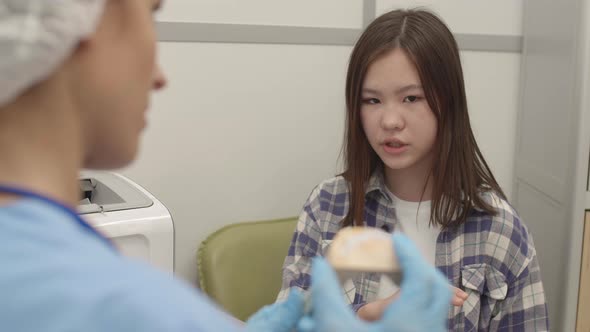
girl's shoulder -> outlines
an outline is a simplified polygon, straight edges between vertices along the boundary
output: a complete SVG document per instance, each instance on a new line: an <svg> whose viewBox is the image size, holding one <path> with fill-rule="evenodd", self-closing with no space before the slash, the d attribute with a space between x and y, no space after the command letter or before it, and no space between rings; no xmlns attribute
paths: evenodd
<svg viewBox="0 0 590 332"><path fill-rule="evenodd" d="M492 207L496 212L495 218L496 217L510 221L516 219L521 220L516 210L508 201L508 200L502 197L495 191L490 190L480 192L480 198L486 203Z"/></svg>
<svg viewBox="0 0 590 332"><path fill-rule="evenodd" d="M505 233L509 231L517 231L525 236L528 235L528 230L525 224L521 219L515 208L504 198L494 191L484 191L480 193L480 198L494 209L495 214L491 214L481 209L475 208L474 211L468 219L468 222L475 222L481 225L487 230L491 232Z"/></svg>
<svg viewBox="0 0 590 332"><path fill-rule="evenodd" d="M349 193L349 181L345 180L343 176L340 175L324 180L317 185L313 190L310 195L308 201L324 199L328 198L331 199L335 196L343 197L347 197Z"/></svg>
<svg viewBox="0 0 590 332"><path fill-rule="evenodd" d="M532 237L525 223L521 218L514 207L504 198L492 191L481 192L482 199L497 211L494 216L482 211L474 213L470 224L465 227L478 227L482 232L486 233L484 237L487 241L488 245L492 245L491 251L497 252L497 244L504 243L504 250L511 251L512 253L519 252L526 256L531 254L527 251L534 250Z"/></svg>
<svg viewBox="0 0 590 332"><path fill-rule="evenodd" d="M341 220L346 214L348 210L349 200L349 189L348 182L341 176L335 176L335 177L324 180L317 185L310 194L304 207L304 210L309 214L311 214L323 220L327 220L337 222Z"/></svg>
<svg viewBox="0 0 590 332"><path fill-rule="evenodd" d="M331 194L348 194L349 190L349 182L341 175L340 175L327 179L326 179L317 185L317 189L324 191Z"/></svg>

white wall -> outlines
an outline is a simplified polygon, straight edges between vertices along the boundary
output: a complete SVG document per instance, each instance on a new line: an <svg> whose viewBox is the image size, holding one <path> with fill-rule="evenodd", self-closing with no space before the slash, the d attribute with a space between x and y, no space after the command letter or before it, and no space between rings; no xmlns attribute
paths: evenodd
<svg viewBox="0 0 590 332"><path fill-rule="evenodd" d="M171 82L168 90L155 97L139 161L125 173L163 200L173 214L176 228L176 272L190 280L196 280L195 254L199 244L208 234L229 223L297 215L308 194L320 180L335 175L343 128L344 112L343 82L350 47L294 46L162 43L161 59Z"/></svg>
<svg viewBox="0 0 590 332"><path fill-rule="evenodd" d="M166 2L163 10L158 16L158 20L163 21L244 24L273 25L325 27L358 28L362 26L362 0L324 0L320 1L314 0L282 1L260 0L171 0Z"/></svg>
<svg viewBox="0 0 590 332"><path fill-rule="evenodd" d="M136 163L124 173L144 186L162 200L173 214L176 230L176 273L190 281L196 281L196 250L203 239L218 228L231 223L297 215L308 194L318 182L337 173L344 121L344 83L346 66L351 46L333 46L189 43L160 43L161 63L170 80L168 89L154 97L140 157ZM502 186L511 193L514 136L519 74L519 54L462 52L472 122L481 147ZM321 2L310 0L296 2L256 1L214 1L174 0L165 2L165 10L158 18L163 21L183 21L360 28L362 23L362 0L346 1L333 0ZM452 25L466 27L462 32L484 33L492 19L482 27L468 15L482 10L472 4L453 17ZM516 14L509 21L499 20L489 34L518 34L520 16ZM488 6L498 11L506 6L520 10L520 6L507 1L500 3L489 1ZM442 17L462 7L440 2L439 7ZM394 1L378 1L377 8L381 10ZM515 31L502 31L507 24Z"/></svg>
<svg viewBox="0 0 590 332"><path fill-rule="evenodd" d="M393 9L422 7L431 9L440 16L454 33L484 34L499 35L513 35L520 36L522 32L523 0L488 0L484 1L464 0L377 0L377 12L382 13Z"/></svg>

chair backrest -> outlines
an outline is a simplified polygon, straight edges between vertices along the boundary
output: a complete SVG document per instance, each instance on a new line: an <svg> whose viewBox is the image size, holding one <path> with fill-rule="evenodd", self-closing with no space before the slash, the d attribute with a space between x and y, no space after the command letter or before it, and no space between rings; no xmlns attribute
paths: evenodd
<svg viewBox="0 0 590 332"><path fill-rule="evenodd" d="M232 224L222 228L209 236L199 247L198 254L199 284L203 291L232 315L241 320L245 320L263 306L274 302L281 286L282 278L281 268L287 253L297 220L296 218Z"/></svg>

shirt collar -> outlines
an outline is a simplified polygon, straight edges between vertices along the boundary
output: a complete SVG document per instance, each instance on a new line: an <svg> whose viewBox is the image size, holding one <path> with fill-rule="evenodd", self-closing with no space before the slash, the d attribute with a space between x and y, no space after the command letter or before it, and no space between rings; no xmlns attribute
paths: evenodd
<svg viewBox="0 0 590 332"><path fill-rule="evenodd" d="M369 196L375 192L379 192L385 197L389 198L387 191L384 177L384 173L382 167L377 167L369 179L365 192L365 197Z"/></svg>
<svg viewBox="0 0 590 332"><path fill-rule="evenodd" d="M378 166L374 171L369 179L365 192L365 197L373 196L375 192L381 193L381 195L387 199L391 199L387 193L387 191L385 182L384 173L382 166ZM494 202L494 198L492 193L484 191L480 193L484 201L493 206L497 205L499 203ZM485 211L480 208L474 206L473 208L478 211L482 212Z"/></svg>

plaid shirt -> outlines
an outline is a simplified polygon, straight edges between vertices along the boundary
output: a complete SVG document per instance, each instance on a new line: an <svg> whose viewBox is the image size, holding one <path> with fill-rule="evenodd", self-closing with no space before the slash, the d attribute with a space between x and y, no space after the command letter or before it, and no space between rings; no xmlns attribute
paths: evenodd
<svg viewBox="0 0 590 332"><path fill-rule="evenodd" d="M456 331L548 331L548 318L545 297L538 263L532 237L514 209L504 200L489 192L481 195L499 212L494 217L475 208L461 227L441 230L436 246L436 267L445 274L452 285L468 292L468 297L462 307L451 307L448 316L448 330ZM336 177L323 182L314 189L303 208L283 268L283 283L277 301L285 300L291 287L296 287L306 291L310 285L311 257L325 254L330 242L341 227L341 221L347 213L349 204L348 183L341 177ZM379 170L370 178L365 197L365 226L376 227L392 232L399 227L392 201L386 193L383 173ZM345 294L355 311L366 303L376 300L380 279L378 274L364 274L344 285Z"/></svg>

